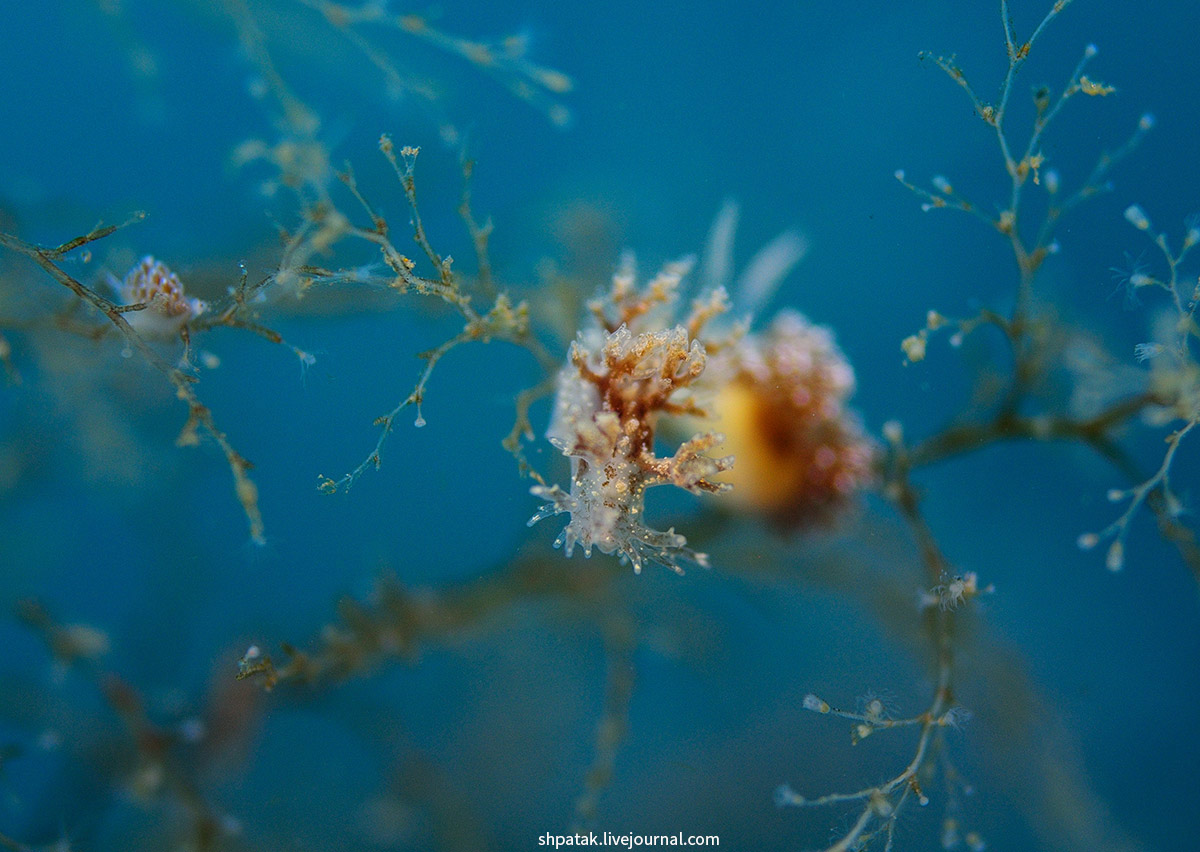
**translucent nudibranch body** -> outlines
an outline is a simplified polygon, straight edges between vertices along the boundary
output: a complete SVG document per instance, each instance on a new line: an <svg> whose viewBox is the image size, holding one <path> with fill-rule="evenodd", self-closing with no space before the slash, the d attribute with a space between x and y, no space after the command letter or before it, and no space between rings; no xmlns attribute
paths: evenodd
<svg viewBox="0 0 1200 852"><path fill-rule="evenodd" d="M690 317L677 322L673 312L679 282L691 263L683 262L669 265L643 289L636 288L631 264L617 273L608 297L589 304L595 321L580 332L557 379L557 394L547 439L571 460L571 492L556 486L535 486L533 494L548 501L529 523L564 512L572 517L554 544L570 556L578 543L589 557L593 548L630 562L638 573L648 561L682 572L681 559L707 565L706 556L687 547L683 534L649 528L644 521L644 491L655 485L670 484L694 493L725 491L729 486L715 479L732 465L732 458L714 458L704 454L722 441L722 435L700 432L682 443L671 457L658 457L653 448L660 416L705 417L688 388L703 374L707 361L706 347L697 337L707 320L723 311L726 299L723 289L695 302Z"/></svg>
<svg viewBox="0 0 1200 852"><path fill-rule="evenodd" d="M199 299L186 297L182 284L176 274L154 257L146 255L138 264L131 268L122 281L113 283L122 302L127 305L142 303L147 306L141 310L125 312L124 317L138 333L152 337L169 337L179 333L183 326L206 310L207 304Z"/></svg>

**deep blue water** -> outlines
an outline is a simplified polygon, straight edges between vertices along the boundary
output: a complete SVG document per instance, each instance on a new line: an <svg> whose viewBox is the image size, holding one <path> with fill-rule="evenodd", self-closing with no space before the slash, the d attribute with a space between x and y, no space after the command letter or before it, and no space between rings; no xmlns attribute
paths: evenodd
<svg viewBox="0 0 1200 852"><path fill-rule="evenodd" d="M410 391L425 351L458 331L452 315L425 303L345 292L264 303L262 321L317 359L305 372L289 349L232 328L197 335L192 347L220 359L195 388L237 450L254 463L267 544L251 544L219 449L173 446L187 413L164 381L108 335L97 343L61 327L66 291L25 259L0 253L0 328L22 381L0 384L0 833L36 848L68 836L74 849L165 849L187 836L185 796L168 784L141 799L131 791L139 752L101 687L118 677L142 696L148 718L166 730L260 695L231 681L246 646L311 645L343 596L365 597L384 574L416 589L477 582L521 560L554 559L563 572L604 572L611 557L566 560L550 549L560 521L525 527L537 504L503 448L515 395L540 377L529 354L501 343L457 348L433 373L420 430L402 413L382 461L346 495L320 495L317 475L341 476L371 452L377 418ZM955 84L919 51L954 55L982 96L992 98L1006 67L1000 13L993 2L861 3L473 3L451 0L417 11L455 37L527 39L530 60L573 78L561 129L483 70L400 31L359 30L433 100L406 91L389 98L385 76L316 11L292 0L247 0L276 72L322 122L316 137L402 235L408 210L377 138L422 147L416 180L430 240L470 273L472 247L455 212L461 185L451 124L475 157L474 211L496 223L490 250L498 281L555 315L547 268L588 296L605 285L622 249L636 251L642 270L701 249L725 198L739 200L738 265L782 230L798 228L812 247L770 306L793 306L834 330L858 377L855 405L872 434L896 418L914 440L935 433L971 400L976 368L998 349L984 338L956 350L935 337L926 363L904 366L900 345L933 307L951 316L1011 309L1016 269L1004 239L968 215L926 212L892 173L925 185L940 174L990 213L1009 189L993 135ZM850 826L857 808L777 809L772 794L782 782L809 796L859 788L898 772L912 756L912 732L883 732L851 748L848 723L802 710L807 692L847 708L872 691L908 715L928 705L930 645L915 611L922 580L915 546L893 510L870 494L836 532L783 539L752 521L727 524L693 501L650 503L711 551L714 569L622 577L600 616L585 602L523 599L344 684L284 687L256 703L234 749L205 744L222 730L211 715L198 744L177 749L186 776L230 831L230 849L537 848L537 836L566 829L592 759L608 669L602 631L614 608L635 625L629 729L599 800L598 831L720 835L722 849L816 849ZM1075 540L1120 514L1104 493L1132 483L1094 452L1062 443L1021 443L964 455L915 474L930 526L951 563L997 588L962 620L956 696L974 718L947 738L947 756L974 792L952 805L940 780L896 825L895 849L931 848L949 811L996 849L1184 849L1200 830L1200 602L1196 578L1143 511L1132 525L1125 570L1113 575ZM233 24L232 2L64 0L6 4L0 23L0 230L48 246L143 210L147 217L64 261L67 271L99 289L144 253L166 260L197 295L217 300L245 268L258 281L279 263L278 227L295 227L299 210L287 189L265 196L269 167L232 163L245 139L276 139L278 111ZM1061 88L1089 43L1100 48L1087 73L1117 91L1067 102L1041 149L1072 188L1151 111L1156 128L1112 173L1112 189L1070 215L1036 288L1062 319L1130 368L1165 300L1150 293L1132 306L1111 272L1154 250L1121 214L1136 202L1177 245L1200 196L1195 3L1075 0L1038 41L1013 91L1017 125L1037 84ZM14 610L36 598L60 621L104 630L111 648L99 661L63 672ZM1161 462L1166 427L1132 423L1119 441L1144 476ZM1195 437L1180 450L1173 481L1186 506L1198 499ZM1015 31L1026 36L1046 12L1043 0L1015 0ZM566 477L555 451L539 439L527 450L538 468ZM547 324L541 336L556 355L564 349ZM545 402L532 411L539 432L550 416Z"/></svg>

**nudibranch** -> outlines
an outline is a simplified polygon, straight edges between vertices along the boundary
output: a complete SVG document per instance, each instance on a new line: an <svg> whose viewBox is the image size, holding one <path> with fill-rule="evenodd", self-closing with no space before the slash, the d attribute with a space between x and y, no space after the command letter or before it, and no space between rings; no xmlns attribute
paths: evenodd
<svg viewBox="0 0 1200 852"><path fill-rule="evenodd" d="M611 292L590 304L593 320L579 334L560 373L548 440L572 463L570 492L556 485L533 487L533 494L547 501L529 523L564 512L571 516L555 543L569 558L577 544L588 557L594 548L630 563L638 573L646 563L656 563L682 573L681 559L706 566L708 557L689 548L682 534L650 528L645 521L645 490L658 485L673 485L693 493L719 493L730 487L716 481L716 476L730 467L733 459L706 454L723 440L721 435L704 431L682 442L671 456L656 456L655 435L661 416L704 417L689 388L703 374L707 357L702 331L708 320L724 311L726 299L723 289L694 302L690 315L681 319L675 313L679 284L691 261L670 264L643 288L636 287L631 259L614 277Z"/></svg>
<svg viewBox="0 0 1200 852"><path fill-rule="evenodd" d="M847 402L855 390L855 375L829 329L812 323L799 312L785 308L764 331L750 334L711 358L704 382L714 393L709 407L727 438L719 449L736 457L737 465L719 479L734 486L727 507L767 518L780 527L791 529L825 525L836 518L859 490L871 482L878 451Z"/></svg>
<svg viewBox="0 0 1200 852"><path fill-rule="evenodd" d="M185 325L207 310L207 304L199 299L187 297L178 276L163 263L148 254L127 273L122 281L111 280L123 305L146 304L144 309L125 312L124 317L138 333L151 337L170 337L179 333Z"/></svg>

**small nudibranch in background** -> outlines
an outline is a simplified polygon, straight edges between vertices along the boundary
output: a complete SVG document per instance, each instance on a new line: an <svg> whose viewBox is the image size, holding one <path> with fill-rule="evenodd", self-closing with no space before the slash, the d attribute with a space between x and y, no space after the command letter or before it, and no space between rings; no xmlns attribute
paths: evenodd
<svg viewBox="0 0 1200 852"><path fill-rule="evenodd" d="M120 282L110 275L110 281L123 305L146 304L144 309L124 312L125 318L133 329L144 336L165 338L179 334L186 324L204 312L208 306L202 300L187 297L178 276L161 262L148 254L126 274Z"/></svg>

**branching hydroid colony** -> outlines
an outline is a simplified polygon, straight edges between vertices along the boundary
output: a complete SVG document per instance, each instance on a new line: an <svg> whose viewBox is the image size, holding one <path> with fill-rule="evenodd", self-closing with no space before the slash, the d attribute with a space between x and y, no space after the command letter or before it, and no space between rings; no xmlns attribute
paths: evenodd
<svg viewBox="0 0 1200 852"><path fill-rule="evenodd" d="M0 234L0 246L35 263L68 299L49 315L18 323L0 300L0 364L14 385L21 377L22 347L36 333L74 334L147 362L188 410L178 444L212 443L225 458L253 540L266 530L250 466L199 395L209 366L197 343L218 328L252 332L310 364L314 358L271 328L279 306L293 306L322 292L368 293L431 306L453 319L447 338L421 355L394 404L376 420L375 445L333 450L362 460L317 488L344 500L348 491L374 468L387 478L402 424L435 425L470 414L425 397L448 356L467 344L511 343L524 365L537 368L530 387L519 393L505 445L533 486L513 477L505 496L553 531L492 568L430 590L388 576L363 600L345 597L326 626L297 645L257 638L237 663L222 659L220 685L200 700L212 714L170 723L156 718L151 697L102 667L112 642L105 631L67 622L33 601L21 605L20 618L44 641L57 672L82 671L118 721L128 778L109 767L102 774L169 826L172 841L201 849L254 845L238 817L253 817L258 802L240 801L205 775L223 746L250 750L262 703L293 701L393 663L418 666L428 649L447 654L533 612L597 641L605 655L596 731L561 823L583 830L603 819L632 715L639 666L646 653L696 638L673 604L709 580L793 589L817 573L807 549L814 540L837 552L830 562L854 567L831 587L854 604L887 590L892 597L874 612L899 644L917 645L929 680L920 685L918 713L896 712L889 701L870 691L855 705L825 688L799 684L796 721L815 740L827 738L823 726L843 722L852 743L892 741L894 762L832 793L813 781L809 753L787 754L795 770L775 792L778 805L823 809L809 818L824 829L828 809L843 809L829 849L898 848L914 802L937 816L942 848L983 849L947 733L963 726L971 709L960 704L966 629L978 619L978 601L1006 582L942 547L938 518L925 509L926 469L940 461L1008 441L1067 442L1094 451L1130 478L1108 496L1125 506L1113 524L1077 539L1082 547L1106 546L1111 569L1131 563L1130 524L1143 508L1156 515L1162 530L1200 581L1200 558L1171 476L1186 440L1200 419L1196 274L1188 268L1200 229L1190 220L1176 249L1142 206L1129 206L1124 219L1149 238L1161 259L1130 269L1126 286L1143 294L1163 294L1167 316L1138 348L1131 382L1089 379L1106 387L1085 406L1070 392L1049 391L1052 373L1071 372L1063 342L1069 333L1046 309L1039 274L1060 248L1055 237L1063 217L1106 190L1114 166L1137 146L1154 122L1144 117L1124 145L1101 157L1077 189L1064 186L1047 133L1067 105L1114 89L1090 73L1090 46L1062 89L1033 90L1033 117L1025 133L1012 115L1015 79L1068 2L1056 2L1027 39L1019 38L1001 1L1008 69L993 100L951 59L926 56L963 89L979 119L994 132L1009 189L993 213L946 178L898 179L931 211L962 211L983 222L1012 248L1012 299L960 318L931 309L923 328L899 344L907 366L918 371L944 334L953 346L990 334L1004 351L992 394L979 391L950 425L927 434L908 420L885 423L877 439L851 405L858 380L833 331L791 307L768 313L780 283L807 251L807 241L788 230L758 253L735 279L732 247L738 208L730 202L718 214L701 258L665 263L654 275L639 273L631 253L604 280L587 280L580 314L556 325L549 289L510 287L489 256L490 220L477 217L470 197L474 163L461 156L464 184L458 210L474 257L456 264L418 203L418 148L378 137L387 185L366 188L349 164L336 169L318 116L280 72L254 3L231 0L226 6L273 119L275 137L246 139L232 154L241 173L268 172L260 188L273 201L292 205L280 221L277 265L257 283L235 265L224 294L194 290L182 259L147 256L88 276L84 253L137 229L99 228L52 248ZM376 38L417 39L481 70L561 127L571 116L558 100L571 80L528 59L523 39L487 42L449 34L419 15L393 13L383 4L287 0L316 17L392 90L437 103L423 81L407 79ZM894 538L921 568L915 583L893 561L861 557L863 516L905 531ZM1122 453L1120 429L1166 432L1161 463L1147 476ZM1055 775L1065 801L1092 802L1080 772ZM683 491L683 509L647 508L647 493ZM1076 807L1082 821L1113 837L1099 807ZM34 847L0 833L0 846L30 852ZM457 148L462 138L447 122L440 133Z"/></svg>
<svg viewBox="0 0 1200 852"><path fill-rule="evenodd" d="M1008 66L995 101L980 95L955 60L924 53L966 92L978 117L993 129L1012 192L995 211L963 196L948 177L934 176L929 190L910 182L902 169L895 178L922 199L923 211L957 210L978 218L999 233L1011 247L1017 274L1009 310L986 308L961 320L930 309L923 328L900 344L908 364L924 361L931 335L948 331L953 347L985 329L998 330L1008 355L999 389L968 405L956 424L910 446L901 423L890 421L883 429L889 448L884 467L884 493L908 521L926 569L928 587L918 598L932 646L933 697L924 713L896 719L879 700L865 700L858 712L838 710L814 694L804 698L804 709L851 720L854 743L881 730L916 726L920 732L911 760L885 782L842 793L805 796L786 784L776 792L781 806L858 806L846 830L836 832L831 852L877 846L890 850L897 844L897 823L908 804L928 805L933 784L947 790L941 838L942 848L982 850L986 844L976 831L964 829L961 804L968 787L947 754L943 730L958 726L969 714L955 703L956 641L961 606L994 589L981 585L975 572L953 568L923 513L914 475L920 468L1004 441L1076 442L1127 468L1116 441L1117 431L1139 416L1152 423L1183 423L1167 437L1167 451L1160 468L1139 486L1110 491L1110 500L1130 503L1121 517L1101 533L1080 536L1079 545L1087 549L1110 537L1106 565L1115 572L1125 564L1125 537L1134 511L1146 504L1157 514L1160 528L1200 580L1200 556L1192 531L1180 524L1181 505L1167 478L1179 444L1196 424L1193 341L1198 329L1192 319L1200 289L1181 279L1178 267L1200 235L1191 227L1178 253L1172 251L1165 235L1154 237L1170 272L1165 281L1139 272L1133 287L1159 287L1171 294L1175 319L1159 332L1164 341L1138 346L1138 361L1170 351L1165 369L1128 395L1118 391L1124 384L1108 377L1109 392L1098 407L1081 412L1068 395L1046 392L1053 372L1064 367L1063 340L1070 332L1058 325L1037 288L1044 263L1060 250L1056 235L1063 218L1084 202L1108 191L1112 168L1134 150L1155 122L1150 115L1141 116L1129 140L1101 156L1081 186L1072 191L1063 186L1044 134L1067 102L1078 96L1105 97L1116 90L1084 73L1098 49L1089 44L1064 87L1056 92L1044 85L1033 89L1034 117L1024 138L1011 114L1015 83L1034 46L1071 0L1057 0L1026 40L1017 37L1006 0L1000 6ZM1138 231L1153 231L1141 207L1128 208L1124 216ZM1028 197L1039 189L1045 194L1033 204Z"/></svg>

